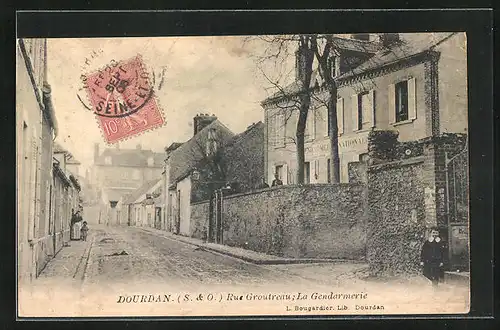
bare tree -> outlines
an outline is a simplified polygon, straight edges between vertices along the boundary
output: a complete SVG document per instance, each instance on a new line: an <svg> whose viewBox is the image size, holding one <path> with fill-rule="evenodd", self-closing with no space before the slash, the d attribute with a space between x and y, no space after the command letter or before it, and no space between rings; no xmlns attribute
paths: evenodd
<svg viewBox="0 0 500 330"><path fill-rule="evenodd" d="M271 85L273 89L278 90L278 98L285 101L275 103L277 108L285 114L283 126L291 117L293 112L297 110L299 114L294 139L291 140L296 143L297 159L297 183L304 183L305 133L309 110L319 106L327 107L328 133L330 141L330 149L332 182L337 184L340 180L340 168L338 138L337 105L338 92L336 75L339 71L336 67L335 57L340 55L342 39L331 35L313 34L315 35L302 35L259 37L259 39L269 44L263 55L257 56L257 65L266 79ZM296 72L298 89L292 90L282 87L283 73L279 71L274 81L262 68L263 63L271 61L275 62L274 70L284 62L286 57L292 55L289 48L297 48L296 54ZM352 71L360 62L355 60L352 64L348 60L344 64L346 69ZM319 75L318 79L311 81L315 69ZM318 90L325 91L327 96L323 92L318 93Z"/></svg>

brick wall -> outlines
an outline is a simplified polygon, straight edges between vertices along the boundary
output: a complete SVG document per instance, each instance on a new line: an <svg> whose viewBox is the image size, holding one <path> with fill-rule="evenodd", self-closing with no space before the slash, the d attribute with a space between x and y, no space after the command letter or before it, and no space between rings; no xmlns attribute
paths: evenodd
<svg viewBox="0 0 500 330"><path fill-rule="evenodd" d="M285 257L306 258L335 258L358 259L364 258L366 237L365 216L366 205L365 186L356 184L319 185L289 185L225 197L223 209L223 230L224 244ZM192 221L194 230L192 235L199 238L208 220L208 203L192 204Z"/></svg>

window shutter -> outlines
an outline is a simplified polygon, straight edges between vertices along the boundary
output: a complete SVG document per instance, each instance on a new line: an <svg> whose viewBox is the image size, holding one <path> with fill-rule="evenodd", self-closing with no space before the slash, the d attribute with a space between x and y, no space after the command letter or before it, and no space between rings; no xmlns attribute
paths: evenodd
<svg viewBox="0 0 500 330"><path fill-rule="evenodd" d="M417 115L416 102L416 87L415 78L410 78L408 81L408 117L411 121L412 120L416 119Z"/></svg>
<svg viewBox="0 0 500 330"><path fill-rule="evenodd" d="M356 131L359 129L358 122L358 96L359 95L355 94L351 96L351 106L352 124L353 126L352 131Z"/></svg>
<svg viewBox="0 0 500 330"><path fill-rule="evenodd" d="M372 90L369 92L370 108L371 112L370 123L370 127L375 127L375 92L376 91Z"/></svg>
<svg viewBox="0 0 500 330"><path fill-rule="evenodd" d="M389 123L392 124L396 122L396 101L395 88L395 84L390 84L388 87L388 95L389 119Z"/></svg>
<svg viewBox="0 0 500 330"><path fill-rule="evenodd" d="M285 164L283 164L283 171L282 178L281 178L283 182L284 185L288 184L288 177L289 175L288 170L288 166L285 162Z"/></svg>
<svg viewBox="0 0 500 330"><path fill-rule="evenodd" d="M309 128L309 139L314 139L316 134L315 133L315 112L317 112L313 109L310 109L308 115L307 119L307 123L306 123Z"/></svg>
<svg viewBox="0 0 500 330"><path fill-rule="evenodd" d="M337 98L337 119L338 133L339 135L344 133L344 100L343 98L339 98L338 100Z"/></svg>
<svg viewBox="0 0 500 330"><path fill-rule="evenodd" d="M324 136L329 136L329 114L328 107L327 106L320 108L323 109L323 124L324 122L323 128L324 132Z"/></svg>

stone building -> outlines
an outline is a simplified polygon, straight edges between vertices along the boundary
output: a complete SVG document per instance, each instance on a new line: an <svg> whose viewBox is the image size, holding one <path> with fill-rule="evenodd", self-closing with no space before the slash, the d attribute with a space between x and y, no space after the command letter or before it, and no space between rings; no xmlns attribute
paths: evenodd
<svg viewBox="0 0 500 330"><path fill-rule="evenodd" d="M91 181L90 184L97 190L104 208L102 211L100 223L116 224L118 220L113 210L122 197L133 192L147 182L161 177L164 156L163 153L156 153L151 150L143 149L140 144L134 149L121 149L118 144L113 148L107 148L100 152L98 143L94 145L94 163L92 167Z"/></svg>
<svg viewBox="0 0 500 330"><path fill-rule="evenodd" d="M192 188L193 184L191 174L198 168L204 168L209 163L216 166L220 165L219 161L214 159L214 156L219 155L222 147L235 135L213 115L202 114L194 117L194 128L193 137L181 145L176 143L165 149L166 151L165 170L163 176L165 208L165 223L163 229L185 235L190 235L190 207L192 194L199 194L203 191L207 194L226 182L219 171L212 171L209 178L202 184L197 182L198 188Z"/></svg>
<svg viewBox="0 0 500 330"><path fill-rule="evenodd" d="M339 134L340 182L349 182L349 163L366 162L368 151L368 133L373 130L398 130L400 141L411 141L446 133L467 133L467 64L464 33L433 33L429 34L386 34L347 38L337 38L335 42L337 54L332 56L331 62L338 88L337 115ZM299 90L299 75L296 82L285 88L286 96L281 91L263 101L262 105L265 110L266 138L266 176L269 181L277 172L285 184L295 183L297 165L294 139L298 112L286 109ZM315 70L311 84L316 96L307 117L305 151L305 178L307 183L326 183L331 181L330 150L328 132L328 114L325 106L317 101L326 95L321 86L319 74Z"/></svg>
<svg viewBox="0 0 500 330"><path fill-rule="evenodd" d="M47 255L51 255L49 229L52 172L52 142L57 132L57 125L51 98L51 89L46 80L47 62L47 44L45 39L19 39L17 43L16 72L16 124L17 176L17 238L18 276L20 283L36 277L46 264Z"/></svg>

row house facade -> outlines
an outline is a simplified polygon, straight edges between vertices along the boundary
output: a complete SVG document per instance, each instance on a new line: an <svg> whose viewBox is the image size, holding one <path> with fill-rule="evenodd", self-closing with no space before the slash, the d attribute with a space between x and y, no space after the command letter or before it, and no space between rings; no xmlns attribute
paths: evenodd
<svg viewBox="0 0 500 330"><path fill-rule="evenodd" d="M20 286L28 283L39 275L49 260L55 256L69 238L70 210L79 208L80 200L79 196L80 186L77 179L67 171L64 155L69 153L53 143L57 135L57 125L51 95L51 88L47 81L47 41L43 39L19 39L17 43L16 74L16 130L17 172L17 250L18 278Z"/></svg>
<svg viewBox="0 0 500 330"><path fill-rule="evenodd" d="M120 226L121 225L125 225L143 227L148 227L161 229L162 215L162 205L159 203L162 190L162 178L158 178L147 182L142 186L130 194L123 197L119 202L116 208Z"/></svg>
<svg viewBox="0 0 500 330"><path fill-rule="evenodd" d="M431 34L391 34L373 35L368 38L336 38L336 53L331 60L338 89L337 110L338 133L341 182L349 182L349 164L365 164L368 151L368 133L373 130L393 130L398 132L400 142L413 141L445 133L467 133L467 101L466 42L464 33L435 33ZM294 184L296 179L296 147L294 141L298 112L287 108L298 89L297 81L284 89L288 94L277 93L262 102L265 111L266 135L265 158L266 177L269 183L276 173L285 184ZM326 106L316 100L326 97L319 75L314 71L311 83L315 96L307 118L305 148L305 183L327 183L331 181L331 174L328 117Z"/></svg>
<svg viewBox="0 0 500 330"><path fill-rule="evenodd" d="M51 200L49 224L49 235L52 239L52 247L54 256L70 239L71 221L72 213L78 211L83 212L81 192L81 185L75 173L75 168L67 165L78 163L69 152L56 143L54 146L53 167L53 184L51 190Z"/></svg>
<svg viewBox="0 0 500 330"><path fill-rule="evenodd" d="M50 191L52 179L52 142L57 132L57 128L50 95L50 87L46 80L47 52L47 43L45 39L19 39L17 43L16 74L16 128L17 170L17 238L18 276L20 282L29 281L37 276L46 263L45 255L49 254L46 240L49 230L49 213Z"/></svg>

